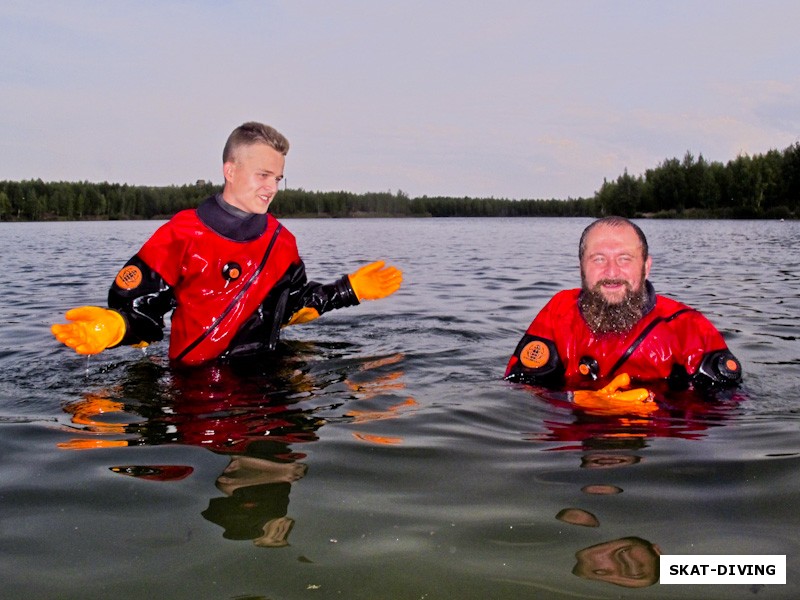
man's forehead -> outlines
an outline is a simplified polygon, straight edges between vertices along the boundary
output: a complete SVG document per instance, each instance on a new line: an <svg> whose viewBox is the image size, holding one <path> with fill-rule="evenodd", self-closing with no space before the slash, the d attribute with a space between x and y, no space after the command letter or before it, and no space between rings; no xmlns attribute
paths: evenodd
<svg viewBox="0 0 800 600"><path fill-rule="evenodd" d="M615 225L602 224L597 226L588 232L586 240L587 250L590 250L591 246L600 244L618 247L634 247L641 248L641 241L633 228L627 224Z"/></svg>

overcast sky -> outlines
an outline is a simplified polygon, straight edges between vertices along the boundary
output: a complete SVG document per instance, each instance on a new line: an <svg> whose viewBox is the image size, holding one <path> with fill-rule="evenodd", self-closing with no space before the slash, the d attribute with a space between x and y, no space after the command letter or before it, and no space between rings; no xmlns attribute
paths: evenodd
<svg viewBox="0 0 800 600"><path fill-rule="evenodd" d="M277 127L292 143L286 170L288 187L310 190L403 191L408 194L508 198L573 198L593 195L605 178L616 179L626 168L633 176L688 151L724 163L740 154L759 154L800 142L800 3L796 0L581 1L545 0L440 1L320 0L251 1L159 0L4 0L0 6L0 180L93 181L153 185L187 184L203 179L222 184L221 151L229 132L244 121L259 120Z"/></svg>

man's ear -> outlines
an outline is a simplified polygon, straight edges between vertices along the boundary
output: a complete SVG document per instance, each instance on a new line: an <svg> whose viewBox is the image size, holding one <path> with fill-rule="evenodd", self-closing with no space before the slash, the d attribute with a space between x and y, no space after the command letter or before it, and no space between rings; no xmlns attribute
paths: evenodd
<svg viewBox="0 0 800 600"><path fill-rule="evenodd" d="M226 181L232 181L234 177L236 168L235 162L230 161L223 163L223 175Z"/></svg>
<svg viewBox="0 0 800 600"><path fill-rule="evenodd" d="M652 262L652 257L650 256L649 255L645 263L645 279L649 278Z"/></svg>

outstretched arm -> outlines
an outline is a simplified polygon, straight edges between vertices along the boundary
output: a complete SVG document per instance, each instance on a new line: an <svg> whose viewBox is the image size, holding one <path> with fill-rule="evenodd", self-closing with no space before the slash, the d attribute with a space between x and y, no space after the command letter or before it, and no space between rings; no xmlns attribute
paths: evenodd
<svg viewBox="0 0 800 600"><path fill-rule="evenodd" d="M96 354L108 348L119 344L125 335L126 329L125 321L121 314L115 311L95 306L85 306L68 310L65 316L69 323L51 325L51 331L57 339L80 354L89 355Z"/></svg>
<svg viewBox="0 0 800 600"><path fill-rule="evenodd" d="M402 271L394 266L386 266L384 261L376 261L358 269L347 277L359 301L381 299L395 292L402 286Z"/></svg>
<svg viewBox="0 0 800 600"><path fill-rule="evenodd" d="M289 325L308 322L333 309L356 305L365 300L374 300L383 298L397 291L402 283L402 271L394 266L386 266L384 261L376 261L358 269L353 273L343 277L332 284L319 284L315 282L306 282L304 269L297 275L297 284L301 278L305 284L301 286L293 285L294 292L293 304L294 308L290 313L291 317L287 323Z"/></svg>
<svg viewBox="0 0 800 600"><path fill-rule="evenodd" d="M51 330L56 339L81 354L96 354L106 349L119 345L145 344L163 339L163 316L174 307L174 299L171 288L137 256L133 256L118 274L109 292L107 308L95 306L85 306L69 310L65 316L69 323L52 325Z"/></svg>

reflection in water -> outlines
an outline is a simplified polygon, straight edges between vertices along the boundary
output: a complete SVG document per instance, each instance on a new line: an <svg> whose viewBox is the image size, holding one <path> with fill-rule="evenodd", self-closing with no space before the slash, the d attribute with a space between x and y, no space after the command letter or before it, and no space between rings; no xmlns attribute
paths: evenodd
<svg viewBox="0 0 800 600"><path fill-rule="evenodd" d="M573 574L584 578L604 581L626 587L644 587L652 585L659 580L659 557L661 552L658 546L638 537L626 537L591 546L576 553L576 564L573 570Z"/></svg>
<svg viewBox="0 0 800 600"><path fill-rule="evenodd" d="M417 403L412 397L383 408L374 408L381 398L403 390L402 353L349 365L340 372L316 377L298 355L286 357L267 372L263 366L218 364L190 370L172 370L145 360L129 366L120 384L112 389L86 391L82 398L63 407L70 416L69 431L80 431L81 437L57 444L62 449L76 450L147 445L180 444L199 446L229 457L229 463L214 483L223 496L212 498L201 516L224 529L223 537L234 540L252 540L256 546L274 548L286 546L295 521L287 515L291 485L306 476L308 465L299 461L307 457L297 447L318 440L317 430L331 419L357 424L399 416ZM191 475L193 468L185 465L127 465L109 467L113 472L152 481L177 481ZM353 408L338 412L345 401L340 395L332 404L324 389L334 383L342 383L351 393L344 397L350 402L372 402L369 410ZM356 430L354 438L371 443L400 444L403 438L378 436Z"/></svg>
<svg viewBox="0 0 800 600"><path fill-rule="evenodd" d="M662 389L656 395L660 409L647 416L622 414L601 416L575 408L564 412L565 403L562 394L539 391L538 397L558 407L562 420L544 420L549 432L528 438L540 441L570 442L548 450L580 452L580 468L600 471L635 466L644 459L640 451L647 447L648 439L658 437L676 437L693 440L704 437L703 431L709 427L721 425L729 412L734 411L741 397L736 392L717 398L701 397L692 392L669 393ZM654 585L659 579L659 556L661 552L658 546L637 536L626 536L590 546L577 551L575 555L576 561L572 573L579 577L634 588ZM567 507L557 512L556 519L575 526L595 528L600 527L600 518L583 508ZM613 496L623 492L622 488L606 481L582 486L581 492L594 496Z"/></svg>
<svg viewBox="0 0 800 600"><path fill-rule="evenodd" d="M579 409L568 400L570 394L563 392L555 392L539 388L531 388L536 402L545 402L557 409L558 420L544 418L543 423L549 431L532 435L527 439L535 441L581 442L553 448L551 450L580 450L584 443L592 444L591 440L603 439L607 443L616 438L626 443L638 438L642 440L659 437L670 437L695 440L704 437L709 428L722 425L732 416L736 415L741 403L746 397L740 390L724 390L711 397L692 390L674 391L658 382L647 386L653 393L659 409L646 416L627 414L623 411L618 414L597 414Z"/></svg>
<svg viewBox="0 0 800 600"><path fill-rule="evenodd" d="M577 562L572 572L579 577L603 581L625 587L645 587L658 582L659 547L636 536L617 539L588 547L578 551L575 556ZM628 440L619 437L587 439L582 441L588 450L581 456L580 468L605 470L636 465L642 460L641 456L629 453L631 449L644 447L644 440L637 436ZM595 515L583 509L571 507L563 509L556 515L556 519L569 524L586 527L600 527L600 521ZM584 486L580 491L593 495L614 495L622 493L623 489L607 482Z"/></svg>
<svg viewBox="0 0 800 600"><path fill-rule="evenodd" d="M587 547L575 554L577 562L571 573L583 578L603 581L626 587L645 587L658 582L658 547L638 537L627 537ZM606 470L637 465L643 458L634 451L645 448L646 439L641 432L641 422L627 438L619 428L620 422L612 419L609 423L609 431L604 431L599 423L595 423L594 436L581 439L583 452L580 459L580 469ZM571 525L596 528L600 526L600 520L592 513L582 508L571 507L562 509L555 518ZM608 483L595 483L580 488L583 493L599 496L622 494L622 488Z"/></svg>
<svg viewBox="0 0 800 600"><path fill-rule="evenodd" d="M571 524L588 527L599 527L599 521L595 515L585 510L577 508L564 508L556 516L557 519Z"/></svg>
<svg viewBox="0 0 800 600"><path fill-rule="evenodd" d="M295 522L287 516L291 484L305 476L308 468L306 464L293 461L290 457L294 456L285 444L258 440L247 445L247 454L231 456L229 464L216 480L216 486L226 496L211 499L208 507L202 514L206 519L224 527L224 538L238 540L252 539L255 545L261 547L282 547L288 545L288 536Z"/></svg>
<svg viewBox="0 0 800 600"><path fill-rule="evenodd" d="M179 465L129 465L109 467L111 471L116 473L130 476L142 479L157 481L177 481L186 478L193 472L193 468L189 466Z"/></svg>
<svg viewBox="0 0 800 600"><path fill-rule="evenodd" d="M615 485L605 484L588 484L580 489L585 493L595 495L613 495L622 493L623 489Z"/></svg>

